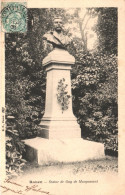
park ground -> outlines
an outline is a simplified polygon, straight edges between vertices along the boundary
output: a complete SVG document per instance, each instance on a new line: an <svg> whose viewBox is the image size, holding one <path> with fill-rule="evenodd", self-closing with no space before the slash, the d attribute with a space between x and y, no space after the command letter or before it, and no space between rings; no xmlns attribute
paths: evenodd
<svg viewBox="0 0 125 195"><path fill-rule="evenodd" d="M72 173L76 175L80 173L88 173L92 172L97 173L112 172L113 174L117 174L118 170L118 158L116 157L107 156L103 159L91 160L87 160L83 162L71 163L65 164L61 163L54 165L51 164L46 166L40 166L36 163L30 163L28 162L24 168L25 175L26 173L27 175L30 171L30 174L33 174L34 170L35 172L39 171L41 172L45 170L47 174L47 170L51 169L59 171L64 171L65 173L65 169L67 170L66 172L70 170Z"/></svg>
<svg viewBox="0 0 125 195"><path fill-rule="evenodd" d="M24 169L24 172L19 177L15 178L15 181L17 181L21 183L25 183L25 185L29 185L31 186L36 185L46 193L43 192L43 194L47 194L47 192L51 195L83 195L122 195L122 193L119 193L119 188L120 190L118 179L118 158L116 157L107 156L103 159L93 160L89 160L82 162L73 163L67 164L62 164L43 166L39 166L38 164L34 163L27 163ZM28 194L31 195L30 191Z"/></svg>

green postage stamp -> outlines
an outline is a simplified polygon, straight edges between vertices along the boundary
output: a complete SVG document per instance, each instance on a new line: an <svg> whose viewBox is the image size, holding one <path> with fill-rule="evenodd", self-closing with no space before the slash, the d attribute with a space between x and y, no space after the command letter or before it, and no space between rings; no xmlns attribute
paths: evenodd
<svg viewBox="0 0 125 195"><path fill-rule="evenodd" d="M22 33L27 31L27 13L26 2L3 2L2 5L1 17L2 25L2 31L9 33L14 32L22 32Z"/></svg>

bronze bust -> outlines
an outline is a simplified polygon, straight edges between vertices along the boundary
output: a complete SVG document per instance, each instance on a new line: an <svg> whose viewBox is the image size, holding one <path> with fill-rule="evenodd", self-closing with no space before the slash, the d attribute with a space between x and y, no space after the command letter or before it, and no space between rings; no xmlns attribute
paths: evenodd
<svg viewBox="0 0 125 195"><path fill-rule="evenodd" d="M54 20L53 24L54 26L54 30L52 31L50 31L45 34L44 33L43 39L47 41L48 43L52 44L53 48L57 48L64 49L66 50L66 46L71 42L71 40L68 36L64 35L62 31L63 31L63 27L62 18L60 17L55 17Z"/></svg>

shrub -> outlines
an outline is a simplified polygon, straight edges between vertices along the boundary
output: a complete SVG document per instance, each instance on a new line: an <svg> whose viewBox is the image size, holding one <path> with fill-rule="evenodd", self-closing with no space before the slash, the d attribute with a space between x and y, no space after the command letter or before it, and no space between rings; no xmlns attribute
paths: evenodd
<svg viewBox="0 0 125 195"><path fill-rule="evenodd" d="M74 112L77 118L82 130L82 134L84 138L96 141L103 142L105 145L105 150L109 149L113 151L118 151L118 147L117 136L118 132L117 121L117 67L117 59L115 55L108 55L110 56L104 55L99 56L97 55L84 55L81 59L81 65L76 65L77 69L77 73L72 71L72 84L73 102Z"/></svg>
<svg viewBox="0 0 125 195"><path fill-rule="evenodd" d="M19 139L19 135L17 130L15 130L15 126L13 122L14 118L13 116L9 116L7 117L6 134L6 173L8 177L16 176L22 172L22 169L26 162L22 157L22 153L25 149L24 143Z"/></svg>

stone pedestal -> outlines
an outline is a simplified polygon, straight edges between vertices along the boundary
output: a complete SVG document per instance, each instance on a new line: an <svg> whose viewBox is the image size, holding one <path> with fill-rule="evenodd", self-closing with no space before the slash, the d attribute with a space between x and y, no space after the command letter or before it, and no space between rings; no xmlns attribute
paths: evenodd
<svg viewBox="0 0 125 195"><path fill-rule="evenodd" d="M40 128L39 132L38 137L32 139L24 140L25 145L26 149L25 157L30 161L35 161L41 165L51 164L55 164L60 162L67 163L82 161L90 159L96 159L104 157L104 144L89 141L81 139L81 130L77 122L77 120L73 113L72 108L72 99L70 96L68 107L66 110L62 111L61 105L58 103L57 97L58 89L57 91L59 81L63 79L65 80L65 84L67 84L66 90L68 95L72 96L71 93L71 82L70 73L71 67L75 62L74 57L70 55L67 51L60 49L54 49L43 61L43 65L47 73L46 95L45 112L40 124Z"/></svg>
<svg viewBox="0 0 125 195"><path fill-rule="evenodd" d="M45 109L45 113L43 117L39 126L40 126L40 130L38 136L42 137L43 138L53 139L74 138L81 138L81 130L78 124L77 125L77 120L73 113L72 107L72 103L71 82L71 78L70 73L71 67L75 62L75 58L66 51L62 49L54 49L45 59L44 57L43 64L42 64L45 68L47 73L46 88L46 98ZM69 93L66 93L70 96L69 100L68 109L67 109L63 111L62 110L61 106L57 99L58 90L57 92L57 90L60 80L64 80L64 84L67 85L66 90Z"/></svg>

